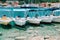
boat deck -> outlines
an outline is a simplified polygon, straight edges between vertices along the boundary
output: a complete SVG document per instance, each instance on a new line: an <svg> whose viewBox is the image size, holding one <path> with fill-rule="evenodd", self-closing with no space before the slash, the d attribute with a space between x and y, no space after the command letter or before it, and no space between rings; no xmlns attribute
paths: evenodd
<svg viewBox="0 0 60 40"><path fill-rule="evenodd" d="M28 25L24 27L26 28L22 28L17 26L13 27L10 29L6 29L2 28L1 24L0 27L0 40L15 40L16 37L22 37L22 36L26 37L26 40L29 40L29 37L36 36L41 36L45 37L46 36L50 36L57 37L58 36L59 38L60 34L60 23L52 23L50 24L40 24L40 26Z"/></svg>

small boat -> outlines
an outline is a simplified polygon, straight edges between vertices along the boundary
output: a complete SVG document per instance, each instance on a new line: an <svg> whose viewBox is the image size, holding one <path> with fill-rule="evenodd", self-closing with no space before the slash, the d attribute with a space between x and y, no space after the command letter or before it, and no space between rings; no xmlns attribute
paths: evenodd
<svg viewBox="0 0 60 40"><path fill-rule="evenodd" d="M0 9L2 16L1 18L0 16L0 24L5 25L10 25L10 22L14 21L11 19L11 14L10 16L11 12L10 14L11 10L12 9L2 9L1 11ZM5 15L5 13L6 13L6 14Z"/></svg>
<svg viewBox="0 0 60 40"><path fill-rule="evenodd" d="M21 18L17 19L19 18L15 19L14 17L14 21L16 25L22 26L26 24L26 18Z"/></svg>
<svg viewBox="0 0 60 40"><path fill-rule="evenodd" d="M53 20L52 20L53 22L60 22L60 16L59 16L60 15L60 10L55 10L53 11L53 14L55 14L53 17L54 17ZM56 13L56 14L55 13ZM58 15L57 14L58 14ZM57 16L56 16L57 15Z"/></svg>
<svg viewBox="0 0 60 40"><path fill-rule="evenodd" d="M0 18L0 24L7 25L12 21L12 19L7 17L7 19L5 19L7 20Z"/></svg>
<svg viewBox="0 0 60 40"><path fill-rule="evenodd" d="M54 22L60 22L60 16L54 16L53 21Z"/></svg>
<svg viewBox="0 0 60 40"><path fill-rule="evenodd" d="M36 24L39 25L42 19L38 18L39 14L38 16L38 9L32 9L28 11L32 13L31 15L33 15L35 12L35 16L31 17L27 16L27 21L32 24Z"/></svg>
<svg viewBox="0 0 60 40"><path fill-rule="evenodd" d="M34 24L38 24L36 25L40 24L41 19L33 17L34 18L27 17L27 21L30 23Z"/></svg>
<svg viewBox="0 0 60 40"><path fill-rule="evenodd" d="M24 26L25 25L27 20L26 21L25 15L26 17L26 11L31 10L29 9L15 9L12 11L19 11L20 13L20 11L24 12L24 18L22 18L19 16L18 16L15 18L13 18L13 22L14 21L16 25L20 26Z"/></svg>
<svg viewBox="0 0 60 40"><path fill-rule="evenodd" d="M45 16L39 17L43 20L40 22L51 23L53 19L53 16L51 15L49 16Z"/></svg>

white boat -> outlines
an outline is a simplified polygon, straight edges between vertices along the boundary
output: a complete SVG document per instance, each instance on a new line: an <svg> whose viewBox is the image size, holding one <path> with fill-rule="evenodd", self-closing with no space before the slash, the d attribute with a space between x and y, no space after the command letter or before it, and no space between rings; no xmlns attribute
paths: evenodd
<svg viewBox="0 0 60 40"><path fill-rule="evenodd" d="M14 17L14 20L15 24L21 26L25 25L27 20L25 18L15 19Z"/></svg>
<svg viewBox="0 0 60 40"><path fill-rule="evenodd" d="M42 19L38 18L39 14L38 13L38 9L32 9L28 11L31 12L31 15L35 14L35 15L31 17L32 16L29 17L28 15L27 20L29 23L39 25Z"/></svg>
<svg viewBox="0 0 60 40"><path fill-rule="evenodd" d="M30 23L34 24L38 24L36 25L40 24L41 20L41 19L33 17L34 18L27 17L27 21Z"/></svg>
<svg viewBox="0 0 60 40"><path fill-rule="evenodd" d="M27 18L23 18L18 17L17 19L13 18L14 21L16 25L22 26L25 25L27 20L25 19ZM24 17L25 17L26 13L26 11L31 10L29 9L15 9L12 11L20 11L24 12Z"/></svg>
<svg viewBox="0 0 60 40"><path fill-rule="evenodd" d="M54 16L53 20L51 21L56 22L60 22L60 16Z"/></svg>
<svg viewBox="0 0 60 40"><path fill-rule="evenodd" d="M12 21L12 19L7 17L7 20L4 20L0 18L0 24L7 25Z"/></svg>
<svg viewBox="0 0 60 40"><path fill-rule="evenodd" d="M54 16L53 20L51 21L56 22L60 22L60 16ZM60 10L56 10L54 11L53 12L54 15L57 11L58 12L60 13Z"/></svg>
<svg viewBox="0 0 60 40"><path fill-rule="evenodd" d="M51 15L49 16L45 16L39 17L43 20L40 22L51 23L53 19L53 16Z"/></svg>
<svg viewBox="0 0 60 40"><path fill-rule="evenodd" d="M0 18L0 24L7 25L12 21L11 17L10 19L11 15L10 16L11 12L10 14L11 10L12 9L3 9L1 10L0 8L0 12L1 11L3 12L0 14L4 14L2 16L2 18ZM8 12L6 16L5 12ZM8 16L8 17L7 18L7 16Z"/></svg>

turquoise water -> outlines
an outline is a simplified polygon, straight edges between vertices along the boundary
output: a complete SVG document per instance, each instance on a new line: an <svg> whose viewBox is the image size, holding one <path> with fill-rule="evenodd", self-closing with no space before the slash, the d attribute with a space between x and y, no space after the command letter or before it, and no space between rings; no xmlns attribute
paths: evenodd
<svg viewBox="0 0 60 40"><path fill-rule="evenodd" d="M49 24L40 24L40 26L31 25L27 25L23 27L25 28L22 28L18 26L14 26L10 29L4 29L3 26L0 25L0 33L2 33L2 35L0 35L0 40L9 40L7 39L11 40L15 40L16 37L21 37L22 36L26 37L27 40L28 40L29 37L34 36L39 36L37 35L42 36L59 36L60 34L60 30L59 32L60 28L60 23L53 23ZM8 25L8 27L9 27L9 26ZM58 31L58 29L59 29L59 30Z"/></svg>

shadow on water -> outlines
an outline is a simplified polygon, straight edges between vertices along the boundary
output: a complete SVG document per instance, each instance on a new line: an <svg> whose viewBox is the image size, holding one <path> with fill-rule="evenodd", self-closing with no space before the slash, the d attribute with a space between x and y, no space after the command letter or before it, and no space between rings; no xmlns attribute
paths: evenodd
<svg viewBox="0 0 60 40"><path fill-rule="evenodd" d="M9 25L5 25L1 24L1 27L4 29L11 29L12 28L11 25L7 24Z"/></svg>
<svg viewBox="0 0 60 40"><path fill-rule="evenodd" d="M44 24L40 24L40 27L44 27Z"/></svg>
<svg viewBox="0 0 60 40"><path fill-rule="evenodd" d="M40 23L43 24L47 26L52 26L54 24L52 23Z"/></svg>
<svg viewBox="0 0 60 40"><path fill-rule="evenodd" d="M28 23L27 25L30 27L44 27L44 25L42 24L38 24Z"/></svg>
<svg viewBox="0 0 60 40"><path fill-rule="evenodd" d="M21 26L17 25L14 27L20 30L25 30L23 31L27 30L28 27L26 26Z"/></svg>
<svg viewBox="0 0 60 40"><path fill-rule="evenodd" d="M60 22L51 22L55 24L60 24Z"/></svg>
<svg viewBox="0 0 60 40"><path fill-rule="evenodd" d="M14 27L20 30L24 30L25 31L30 27L44 27L44 25L42 24L37 25L35 24L27 23L26 25L20 26L15 24L15 26Z"/></svg>
<svg viewBox="0 0 60 40"><path fill-rule="evenodd" d="M26 24L22 26L18 25L15 24L14 28L18 28L17 29L26 31L29 27L29 26L30 25Z"/></svg>
<svg viewBox="0 0 60 40"><path fill-rule="evenodd" d="M30 27L40 27L51 26L55 26L55 24L60 24L60 23L41 23L37 25L36 24L26 23L26 25L21 26L17 25L13 22L11 22L7 25L3 25L1 24L0 26L4 29L9 29L16 28L20 30L24 30L24 31L28 29Z"/></svg>
<svg viewBox="0 0 60 40"><path fill-rule="evenodd" d="M27 24L22 26L16 25L14 21L11 22L7 25L5 25L1 24L0 26L4 29L9 29L16 28L20 30L25 30L23 31L27 30L27 29L29 26Z"/></svg>

